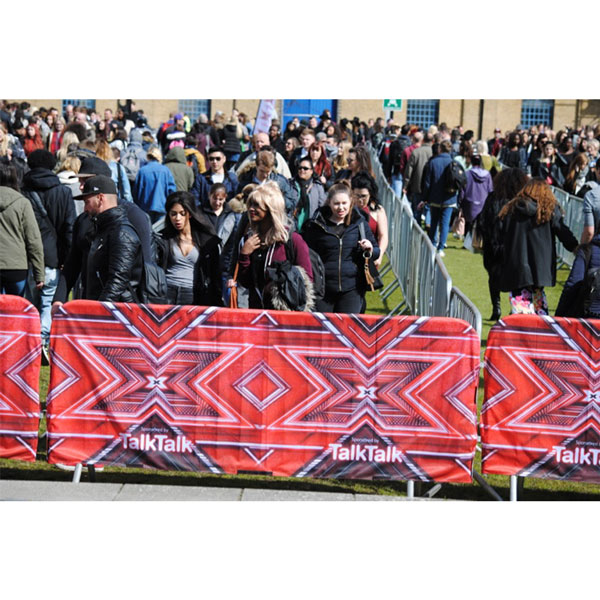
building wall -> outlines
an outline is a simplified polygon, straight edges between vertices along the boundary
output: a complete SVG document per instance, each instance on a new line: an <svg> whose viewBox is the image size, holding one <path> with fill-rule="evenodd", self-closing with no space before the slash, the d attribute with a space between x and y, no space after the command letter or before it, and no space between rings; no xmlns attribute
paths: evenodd
<svg viewBox="0 0 600 600"><path fill-rule="evenodd" d="M483 103L483 117L481 121L481 137L486 139L492 136L495 127L499 127L504 131L512 129L520 122L521 112L521 99L485 99ZM554 130L577 124L596 125L600 120L600 100L587 100L557 99L554 105ZM478 138L480 123L480 99L440 99L439 110L439 122L445 122L450 128L461 124L464 129L472 129ZM390 113L383 108L383 99L337 99L337 119L357 117L366 122L369 118L385 117ZM156 127L178 109L178 99L136 99L137 108L143 109L151 126ZM211 117L218 109L228 115L234 107L255 119L260 99L211 99ZM62 107L62 99L26 99L35 107ZM105 108L117 109L119 99L96 99L96 109L101 115ZM403 100L401 109L392 111L394 120L402 124L406 122L406 112L407 100ZM282 114L283 100L277 100L276 106L279 114ZM15 99L10 101L21 101L24 99Z"/></svg>

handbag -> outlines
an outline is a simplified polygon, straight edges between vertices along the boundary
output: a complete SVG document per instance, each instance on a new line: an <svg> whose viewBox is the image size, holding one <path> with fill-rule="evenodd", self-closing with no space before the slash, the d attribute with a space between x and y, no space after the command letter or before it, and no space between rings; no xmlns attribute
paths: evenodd
<svg viewBox="0 0 600 600"><path fill-rule="evenodd" d="M367 286L373 291L383 288L383 282L379 274L377 267L375 266L371 251L363 251L364 267L364 275ZM359 228L361 239L367 239L365 233L364 222L359 222Z"/></svg>
<svg viewBox="0 0 600 600"><path fill-rule="evenodd" d="M476 221L475 221L471 230L465 237L463 244L464 248L468 250L473 253L483 253L483 239L477 227Z"/></svg>
<svg viewBox="0 0 600 600"><path fill-rule="evenodd" d="M453 221L451 228L451 232L456 236L460 237L464 236L465 228L465 220L462 209L459 209L458 213Z"/></svg>
<svg viewBox="0 0 600 600"><path fill-rule="evenodd" d="M235 284L230 290L229 307L232 308L238 308L238 300L237 279L239 267L239 263L236 263L234 272L233 277Z"/></svg>

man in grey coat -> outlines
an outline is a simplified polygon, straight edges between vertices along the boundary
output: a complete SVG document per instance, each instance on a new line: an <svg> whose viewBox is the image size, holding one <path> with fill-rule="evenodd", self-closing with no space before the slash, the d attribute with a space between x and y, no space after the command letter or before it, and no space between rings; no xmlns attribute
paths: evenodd
<svg viewBox="0 0 600 600"><path fill-rule="evenodd" d="M422 177L425 166L432 156L432 150L433 134L425 131L422 145L413 150L407 163L403 179L404 191L409 199L413 212L414 217L419 223L421 219L421 212L417 208L422 199Z"/></svg>

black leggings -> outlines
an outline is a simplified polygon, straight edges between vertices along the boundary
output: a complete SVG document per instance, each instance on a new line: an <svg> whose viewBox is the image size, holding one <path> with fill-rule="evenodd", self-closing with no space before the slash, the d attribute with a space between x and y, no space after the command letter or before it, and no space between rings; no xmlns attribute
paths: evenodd
<svg viewBox="0 0 600 600"><path fill-rule="evenodd" d="M324 298L317 300L316 305L317 312L352 313L357 314L362 313L364 296L355 289L344 292L335 292L337 293L326 292Z"/></svg>

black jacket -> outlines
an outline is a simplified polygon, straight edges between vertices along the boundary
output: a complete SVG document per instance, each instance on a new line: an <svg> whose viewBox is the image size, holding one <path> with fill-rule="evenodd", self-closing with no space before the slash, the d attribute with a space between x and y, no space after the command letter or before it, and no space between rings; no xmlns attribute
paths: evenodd
<svg viewBox="0 0 600 600"><path fill-rule="evenodd" d="M222 275L220 265L220 251L219 246L220 238L214 233L206 231L194 236L199 250L199 257L195 265L193 285L194 296L193 301L195 305L208 306L223 306L222 289ZM168 267L170 250L170 242L168 238L162 237L157 242L158 264L166 271Z"/></svg>
<svg viewBox="0 0 600 600"><path fill-rule="evenodd" d="M43 217L35 202L31 202L39 226L43 244L45 266L51 268L60 268L64 265L71 246L73 227L76 216L71 190L61 184L57 176L48 169L39 167L31 170L25 174L23 194L31 200L31 191L36 191L49 218Z"/></svg>
<svg viewBox="0 0 600 600"><path fill-rule="evenodd" d="M87 260L85 295L86 299L103 301L120 302L138 302L136 293L141 279L143 261L142 260L141 244L137 234L127 217L126 206L120 205L103 212L96 217L97 230L91 244Z"/></svg>
<svg viewBox="0 0 600 600"><path fill-rule="evenodd" d="M53 301L67 302L69 293L75 285L79 276L82 275L82 283L81 297L86 297L85 282L86 265L90 247L96 231L96 222L85 211L76 218L73 228L72 246L64 265ZM124 202L119 205L124 207L128 218L135 230L141 243L142 253L144 261L156 262L156 253L149 215L132 202Z"/></svg>
<svg viewBox="0 0 600 600"><path fill-rule="evenodd" d="M325 270L325 282L326 292L332 293L345 292L356 288L362 292L366 290L366 285L364 279L364 260L358 243L361 238L358 224L362 221L367 239L373 244L373 259L379 258L380 250L366 220L358 209L354 207L350 224L344 228L340 236L330 229L334 226L327 220L331 213L329 206L325 205L317 210L315 216L306 223L302 230L302 235L308 246L318 253L323 262Z"/></svg>
<svg viewBox="0 0 600 600"><path fill-rule="evenodd" d="M577 240L564 222L560 209L557 205L549 222L537 225L536 218L537 206L535 202L528 200L517 203L512 213L505 216L502 224L504 235L503 257L500 281L500 290L507 292L524 288L552 286L556 285L556 251L555 238L557 237L567 250L573 251L577 245Z"/></svg>

